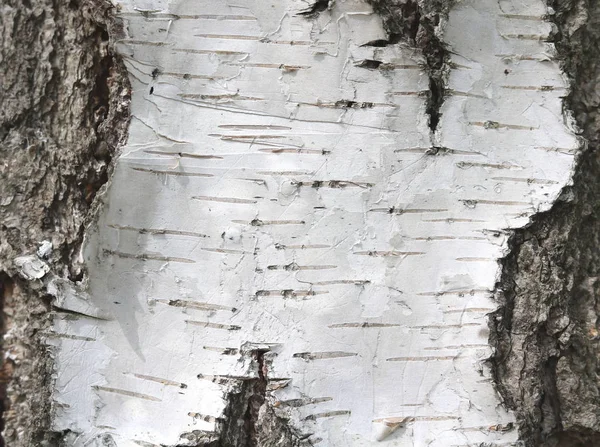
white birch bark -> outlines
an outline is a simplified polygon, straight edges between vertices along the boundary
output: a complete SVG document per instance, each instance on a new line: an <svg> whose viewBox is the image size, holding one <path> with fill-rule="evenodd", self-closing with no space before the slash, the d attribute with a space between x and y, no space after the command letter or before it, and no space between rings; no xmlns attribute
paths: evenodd
<svg viewBox="0 0 600 447"><path fill-rule="evenodd" d="M439 127L431 133L423 94L429 87L420 52L405 45L363 46L366 42L386 38L380 20L362 0L340 0L312 19L297 14L308 6L302 1L226 0L123 0L118 4L128 32L119 44L130 71L133 93L129 141L118 161L97 225L89 229L84 253L89 277L84 292L56 282L57 306L79 313L58 314L50 342L56 346L55 430L72 430L72 445L158 446L189 445L217 437L230 392L240 380L260 376L250 351L265 350L270 402L307 441L321 446L387 446L514 445L518 436L495 391L484 361L489 355L486 313L495 310L493 291L508 229L523 226L534 213L548 209L570 178L577 142L560 111L566 85L546 37L551 30L543 1L465 0L451 8L443 39L451 52L451 69ZM383 62L376 70L360 66L365 59Z"/></svg>

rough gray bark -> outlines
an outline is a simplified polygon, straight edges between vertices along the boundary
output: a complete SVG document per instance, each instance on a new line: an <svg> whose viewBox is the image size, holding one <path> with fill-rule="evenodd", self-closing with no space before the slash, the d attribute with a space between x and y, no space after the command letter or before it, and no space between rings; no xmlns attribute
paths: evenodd
<svg viewBox="0 0 600 447"><path fill-rule="evenodd" d="M50 240L54 249L44 261L51 265L53 274L74 280L81 278L83 266L78 259L85 221L91 218L95 194L107 178L112 155L124 137L128 121L129 88L124 69L112 53L107 35L118 31L107 4L89 1L7 0L0 7L0 270L1 289L4 303L3 378L11 376L4 404L4 438L7 446L53 445L58 436L48 431L51 408L50 397L52 374L51 354L40 336L50 323L52 309L39 282L25 282L18 278L15 257L34 254L40 242Z"/></svg>
<svg viewBox="0 0 600 447"><path fill-rule="evenodd" d="M600 121L600 92L597 87L600 80L600 2L558 0L549 4L557 11L552 19L557 26L555 40L565 71L571 78L571 91L566 101L580 128L580 135L585 148L580 155L573 185L564 190L563 199L549 211L535 217L529 227L515 232L510 241L511 252L503 261L504 272L497 288L497 295L503 306L490 319L491 335L490 341L497 351L491 360L498 388L508 406L517 412L521 437L528 446L583 446L600 445L600 371L599 302L600 284L598 277L600 270L600 211L598 197L600 190L600 162L598 156Z"/></svg>

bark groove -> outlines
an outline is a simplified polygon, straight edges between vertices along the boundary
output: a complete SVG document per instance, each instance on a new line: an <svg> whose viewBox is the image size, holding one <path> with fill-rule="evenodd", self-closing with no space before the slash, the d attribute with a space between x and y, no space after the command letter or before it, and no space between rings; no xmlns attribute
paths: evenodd
<svg viewBox="0 0 600 447"><path fill-rule="evenodd" d="M425 70L429 77L429 92L427 93L426 112L429 118L429 126L432 134L436 131L441 115L440 111L445 98L450 59L448 51L442 39L444 22L452 5L452 0L439 0L427 2L415 0L368 0L375 12L382 18L384 27L388 34L388 40L386 44L393 44L403 41L421 50L426 60ZM373 46L382 46L382 42L373 42Z"/></svg>
<svg viewBox="0 0 600 447"><path fill-rule="evenodd" d="M230 394L228 406L224 414L224 423L219 431L221 435L219 441L208 445L212 447L307 447L313 444L307 441L302 442L297 435L293 432L285 419L277 415L268 398L268 389L269 383L268 372L269 366L268 351L262 350L251 351L258 378L243 380L236 391Z"/></svg>

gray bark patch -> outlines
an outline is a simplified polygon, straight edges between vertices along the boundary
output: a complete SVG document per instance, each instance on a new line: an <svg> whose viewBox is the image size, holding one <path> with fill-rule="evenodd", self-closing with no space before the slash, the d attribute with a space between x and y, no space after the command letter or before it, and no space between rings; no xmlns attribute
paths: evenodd
<svg viewBox="0 0 600 447"><path fill-rule="evenodd" d="M118 35L119 24L110 17L109 2L32 0L10 0L3 2L0 27L0 165L0 268L4 308L3 383L10 381L2 395L4 402L4 441L11 446L55 445L61 436L50 430L50 415L61 408L51 408L52 371L51 354L41 339L42 332L50 326L52 315L50 301L44 297L41 278L19 279L16 259L34 259L45 268L39 272L43 278L49 265L50 274L79 282L85 273L78 259L85 225L94 213L96 194L110 176L112 156L125 137L129 111L129 86L125 69L112 50L108 35Z"/></svg>
<svg viewBox="0 0 600 447"><path fill-rule="evenodd" d="M583 446L600 445L600 379L599 347L600 239L600 163L598 156L600 121L600 92L596 89L600 78L600 4L586 1L557 0L550 4L556 13L548 17L556 24L555 44L564 69L571 81L571 90L564 104L576 119L584 147L579 156L573 186L565 189L560 200L548 212L537 215L528 227L515 232L510 241L510 251L503 261L503 272L495 293L502 306L490 319L490 341L495 349L491 362L497 387L507 406L516 411L521 437L527 446Z"/></svg>

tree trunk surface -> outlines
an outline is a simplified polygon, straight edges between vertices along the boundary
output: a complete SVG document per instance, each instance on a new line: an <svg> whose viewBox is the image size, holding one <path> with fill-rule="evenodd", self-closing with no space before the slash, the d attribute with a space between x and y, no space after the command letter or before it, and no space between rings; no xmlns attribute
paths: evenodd
<svg viewBox="0 0 600 447"><path fill-rule="evenodd" d="M3 304L3 438L7 446L473 446L600 446L598 283L600 228L596 198L600 185L597 146L600 58L600 5L593 2L558 0L554 3L481 0L448 1L342 0L299 1L120 0L114 3L7 0L2 7L0 144L0 264Z"/></svg>

